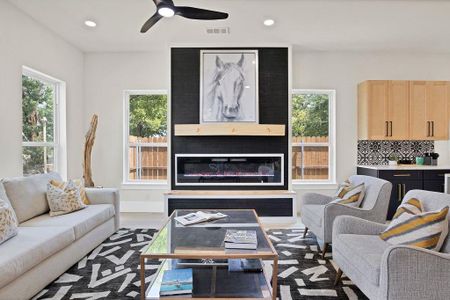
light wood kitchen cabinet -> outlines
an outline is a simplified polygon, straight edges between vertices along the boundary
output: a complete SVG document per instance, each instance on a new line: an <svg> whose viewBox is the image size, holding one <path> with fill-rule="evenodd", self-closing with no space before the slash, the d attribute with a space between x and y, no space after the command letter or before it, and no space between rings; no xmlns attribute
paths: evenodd
<svg viewBox="0 0 450 300"><path fill-rule="evenodd" d="M449 135L448 132L449 120L448 116L449 88L449 83L445 81L412 81L410 84L410 139L427 140L447 140Z"/></svg>
<svg viewBox="0 0 450 300"><path fill-rule="evenodd" d="M446 81L408 81L386 80L372 80L363 82L358 85L358 138L365 140L446 140L449 136L450 84Z"/></svg>
<svg viewBox="0 0 450 300"><path fill-rule="evenodd" d="M397 140L409 138L409 81L393 81L375 80L373 81L366 81L358 85L358 133L359 139L380 140Z"/></svg>

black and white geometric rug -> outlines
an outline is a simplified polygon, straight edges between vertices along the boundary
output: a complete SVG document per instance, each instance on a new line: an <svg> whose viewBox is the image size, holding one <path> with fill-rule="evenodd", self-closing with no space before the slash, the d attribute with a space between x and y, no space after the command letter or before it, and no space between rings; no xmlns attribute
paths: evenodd
<svg viewBox="0 0 450 300"><path fill-rule="evenodd" d="M139 255L141 250L148 244L156 230L146 229L121 229L80 261L54 282L50 284L33 298L43 300L86 299L92 300L101 299L140 299ZM345 275L337 287L333 287L336 269L331 257L331 253L327 253L326 258L322 260L318 246L314 236L310 232L304 240L302 237L304 229L284 229L282 230L271 230L267 232L279 254L278 296L281 300L300 299L367 299L362 293ZM146 265L146 282L150 282L158 266L158 260Z"/></svg>

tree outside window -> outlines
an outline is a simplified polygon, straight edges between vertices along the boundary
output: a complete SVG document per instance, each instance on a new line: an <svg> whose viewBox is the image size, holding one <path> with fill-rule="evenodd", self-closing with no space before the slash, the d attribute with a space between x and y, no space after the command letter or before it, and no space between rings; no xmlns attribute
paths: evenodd
<svg viewBox="0 0 450 300"><path fill-rule="evenodd" d="M160 91L149 91L145 92L128 92L126 98L128 111L126 113L128 121L128 128L127 147L128 151L127 162L127 172L125 181L138 182L147 182L151 181L156 182L166 182L167 176L167 93Z"/></svg>
<svg viewBox="0 0 450 300"><path fill-rule="evenodd" d="M23 162L23 175L29 175L49 172L55 170L55 85L26 75L22 75L22 132L23 150L22 154Z"/></svg>

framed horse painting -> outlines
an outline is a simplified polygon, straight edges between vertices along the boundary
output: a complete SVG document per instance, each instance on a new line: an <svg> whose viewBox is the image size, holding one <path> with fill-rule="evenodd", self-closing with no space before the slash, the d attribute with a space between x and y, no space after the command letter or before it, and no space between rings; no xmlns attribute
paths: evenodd
<svg viewBox="0 0 450 300"><path fill-rule="evenodd" d="M212 123L241 122L258 123L258 50L201 50L200 55L200 123Z"/></svg>

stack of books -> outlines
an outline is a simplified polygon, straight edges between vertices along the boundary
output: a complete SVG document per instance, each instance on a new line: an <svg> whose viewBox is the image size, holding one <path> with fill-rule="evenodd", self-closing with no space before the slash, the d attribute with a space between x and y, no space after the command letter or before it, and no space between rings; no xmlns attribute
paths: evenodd
<svg viewBox="0 0 450 300"><path fill-rule="evenodd" d="M178 269L168 270L164 271L164 273L160 289L160 296L165 296L187 294L192 294L193 286L193 280L192 269Z"/></svg>
<svg viewBox="0 0 450 300"><path fill-rule="evenodd" d="M224 242L225 242L225 249L246 249L257 250L257 238L256 231L252 230L234 230L230 229L226 231Z"/></svg>

